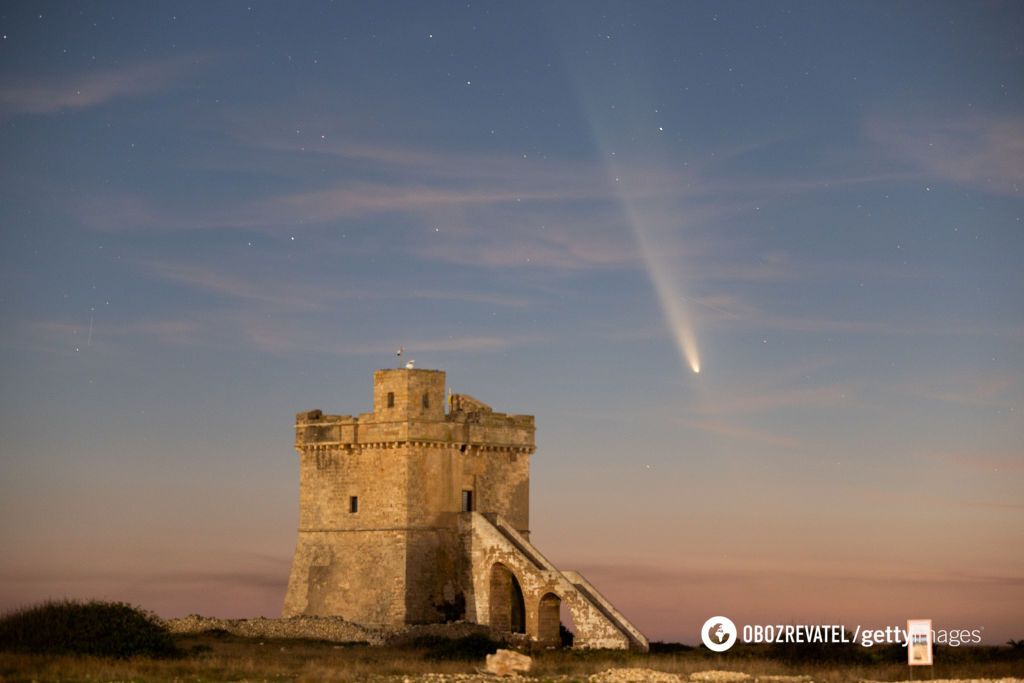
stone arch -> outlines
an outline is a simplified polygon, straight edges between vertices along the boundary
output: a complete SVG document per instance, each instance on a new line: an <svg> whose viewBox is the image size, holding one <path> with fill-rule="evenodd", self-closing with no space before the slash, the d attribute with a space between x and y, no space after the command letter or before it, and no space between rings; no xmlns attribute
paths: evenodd
<svg viewBox="0 0 1024 683"><path fill-rule="evenodd" d="M574 612L571 605L568 600L562 600L560 607L560 640L563 646L574 646L577 629L575 623L575 619ZM562 639L561 627L565 627L567 634L567 639Z"/></svg>
<svg viewBox="0 0 1024 683"><path fill-rule="evenodd" d="M490 614L490 626L499 632L526 633L525 603L521 587L514 574L504 564L497 563L492 566L490 577L489 608Z"/></svg>
<svg viewBox="0 0 1024 683"><path fill-rule="evenodd" d="M553 592L545 593L540 599L538 607L538 625L537 640L546 645L557 645L561 644L560 627L561 598Z"/></svg>

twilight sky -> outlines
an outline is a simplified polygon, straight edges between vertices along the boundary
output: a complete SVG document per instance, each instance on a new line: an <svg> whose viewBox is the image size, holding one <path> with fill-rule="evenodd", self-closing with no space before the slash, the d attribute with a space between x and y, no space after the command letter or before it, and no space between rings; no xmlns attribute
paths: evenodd
<svg viewBox="0 0 1024 683"><path fill-rule="evenodd" d="M97 597L135 602L165 615L279 615L296 534L298 480L291 420L300 409L354 414L371 408L372 370L392 365L399 344L420 367L446 369L450 385L506 411L536 414L538 451L533 460L531 537L558 566L580 569L652 639L695 641L705 618L722 613L741 623L897 624L929 616L938 628L982 628L986 644L1024 637L1024 9L1017 2L471 3L4 3L0 24L0 610L47 597Z"/></svg>

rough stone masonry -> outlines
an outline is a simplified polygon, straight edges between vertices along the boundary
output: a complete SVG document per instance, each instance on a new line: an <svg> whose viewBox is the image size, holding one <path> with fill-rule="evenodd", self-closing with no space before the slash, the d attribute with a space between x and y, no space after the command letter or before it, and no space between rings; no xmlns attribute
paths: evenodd
<svg viewBox="0 0 1024 683"><path fill-rule="evenodd" d="M336 616L370 627L391 627L461 620L487 625L502 633L521 633L544 645L558 645L561 605L565 602L575 625L574 647L648 650L648 640L579 573L558 570L529 541L529 461L535 450L534 417L494 412L488 405L462 393L446 396L444 371L403 368L375 372L372 412L358 415L325 415L318 409L297 414L295 445L300 461L300 515L297 545L284 606L284 616Z"/></svg>

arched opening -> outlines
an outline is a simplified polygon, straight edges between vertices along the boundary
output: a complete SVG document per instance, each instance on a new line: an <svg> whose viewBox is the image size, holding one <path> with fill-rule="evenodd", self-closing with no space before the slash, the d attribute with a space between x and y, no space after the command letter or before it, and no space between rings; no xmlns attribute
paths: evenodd
<svg viewBox="0 0 1024 683"><path fill-rule="evenodd" d="M560 605L560 628L559 628L561 643L563 647L572 647L574 643L576 634L576 628L573 616L572 611L567 603L563 601Z"/></svg>
<svg viewBox="0 0 1024 683"><path fill-rule="evenodd" d="M500 632L525 633L525 604L521 588L518 581L508 568L500 564L496 564L492 567L490 583L490 626Z"/></svg>
<svg viewBox="0 0 1024 683"><path fill-rule="evenodd" d="M560 610L561 600L555 593L548 593L540 598L538 613L538 639L543 645L557 646L561 643L560 630Z"/></svg>

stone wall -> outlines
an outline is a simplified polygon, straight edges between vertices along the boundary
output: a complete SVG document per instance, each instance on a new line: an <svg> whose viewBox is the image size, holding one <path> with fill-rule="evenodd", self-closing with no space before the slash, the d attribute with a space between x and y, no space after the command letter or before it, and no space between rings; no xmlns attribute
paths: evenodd
<svg viewBox="0 0 1024 683"><path fill-rule="evenodd" d="M382 630L369 628L334 617L299 617L280 619L223 619L191 615L187 617L164 620L164 624L171 633L188 634L196 634L209 631L220 630L239 636L255 638L303 638L341 642L358 642L381 646L390 634Z"/></svg>
<svg viewBox="0 0 1024 683"><path fill-rule="evenodd" d="M474 508L499 512L525 534L529 534L529 458L534 448L533 417L498 413L471 397L458 401L459 409L446 413L444 371L394 369L375 372L373 412L359 415L325 415L320 409L297 414L295 427L300 469L300 502L298 539L283 614L335 615L364 624L395 626L443 621L462 616L465 563L457 530L463 490L472 491Z"/></svg>

